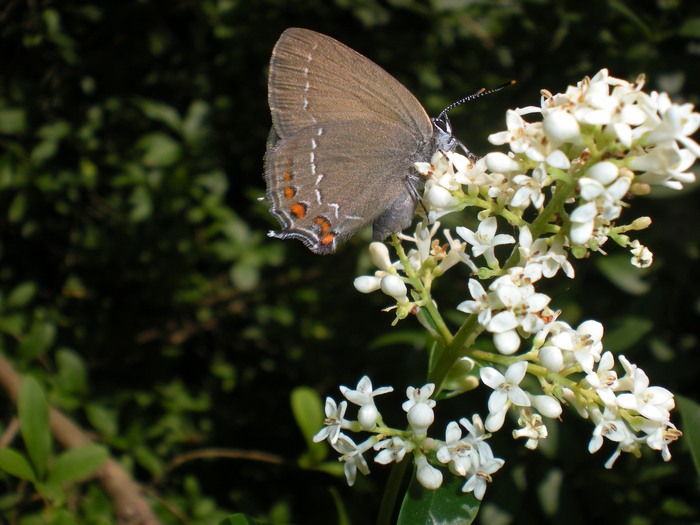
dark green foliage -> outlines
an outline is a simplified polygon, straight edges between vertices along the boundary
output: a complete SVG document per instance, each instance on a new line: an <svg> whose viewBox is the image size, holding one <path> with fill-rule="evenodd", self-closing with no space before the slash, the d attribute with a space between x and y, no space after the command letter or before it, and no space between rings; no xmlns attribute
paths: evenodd
<svg viewBox="0 0 700 525"><path fill-rule="evenodd" d="M113 506L94 480L83 481L100 463L105 449L155 496L150 500L164 524L254 523L234 511L272 523L371 523L376 515L386 470L371 464L373 475L348 489L321 449L307 448L310 431L303 407L317 407L303 384L323 398L369 374L376 385L394 384L396 400L406 386L422 384L426 342L411 318L392 329L382 296L361 296L352 286L353 277L370 266L360 255L368 240L359 236L335 256L315 257L298 242L267 239L266 230L276 226L263 205L262 158L270 122L266 99L266 68L272 46L283 29L296 24L330 34L378 62L411 89L432 115L466 94L516 78L518 85L454 111L455 134L477 154L488 150L487 135L503 129L505 108L538 104L540 88L558 91L605 66L615 76L632 79L644 71L652 88L667 90L676 98L697 102L700 84L696 71L700 42L700 8L695 2L602 0L583 3L528 0L481 2L438 0L432 2L356 0L293 2L274 0L63 2L9 0L0 5L0 354L29 379L22 391L26 403L60 408L104 446L69 452L47 434L44 407L27 414L0 394L0 436L7 437L0 458L0 522L113 524ZM698 352L698 196L690 191L636 200L630 214L652 216L654 223L641 240L655 252L655 265L640 277L648 287L624 287L613 263L599 271L593 261L577 261L577 279L549 291L573 324L588 317L604 321L612 344L646 369L654 382L697 402ZM611 473L602 469L608 450L591 457L586 450L591 427L565 411L565 422L546 454L527 452L503 433L491 445L508 463L485 497L520 524L568 521L572 523L698 523L696 476L684 442L673 448L674 460L665 465L655 456L622 459ZM473 405L446 402L438 424L483 408L484 397L474 393ZM442 305L456 305L468 294L465 281L437 291ZM24 424L18 434L10 422L17 414ZM213 460L189 454L211 448ZM215 452L221 448L238 452L228 457ZM403 415L385 413L396 424Z"/></svg>

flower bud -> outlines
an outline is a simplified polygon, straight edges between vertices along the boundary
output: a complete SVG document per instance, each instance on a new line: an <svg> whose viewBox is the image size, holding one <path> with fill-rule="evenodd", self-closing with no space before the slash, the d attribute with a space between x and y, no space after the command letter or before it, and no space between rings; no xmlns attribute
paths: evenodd
<svg viewBox="0 0 700 525"><path fill-rule="evenodd" d="M373 402L372 403L366 404L361 407L358 412L358 421L364 430L370 430L374 428L377 422L379 416L379 412Z"/></svg>
<svg viewBox="0 0 700 525"><path fill-rule="evenodd" d="M485 158L486 164L489 170L489 171L501 173L516 172L521 171L520 164L513 158L501 152L493 152L487 154Z"/></svg>
<svg viewBox="0 0 700 525"><path fill-rule="evenodd" d="M647 195L651 192L651 186L646 183L635 183L631 185L630 192L634 195L640 196Z"/></svg>
<svg viewBox="0 0 700 525"><path fill-rule="evenodd" d="M552 372L559 372L563 367L563 356L561 350L555 346L548 345L543 347L539 350L538 357L542 365Z"/></svg>
<svg viewBox="0 0 700 525"><path fill-rule="evenodd" d="M425 488L431 490L436 490L442 485L443 477L442 472L429 464L425 456L418 456L415 460L417 469L416 472L416 480Z"/></svg>
<svg viewBox="0 0 700 525"><path fill-rule="evenodd" d="M611 183L617 178L619 171L618 167L613 163L609 161L603 161L595 164L587 170L585 176L589 177L597 181L606 186Z"/></svg>
<svg viewBox="0 0 700 525"><path fill-rule="evenodd" d="M640 217L636 219L629 225L629 229L634 230L642 230L647 228L651 225L652 221L650 217L644 216L645 217Z"/></svg>
<svg viewBox="0 0 700 525"><path fill-rule="evenodd" d="M534 395L530 397L533 405L540 413L546 417L554 419L558 418L562 412L562 407L558 400L548 395Z"/></svg>
<svg viewBox="0 0 700 525"><path fill-rule="evenodd" d="M381 270L388 271L392 266L388 249L386 245L380 242L372 242L369 247L370 258L375 266L376 266Z"/></svg>
<svg viewBox="0 0 700 525"><path fill-rule="evenodd" d="M407 420L416 435L423 438L427 433L427 428L434 422L434 413L432 408L426 403L418 402L407 412Z"/></svg>
<svg viewBox="0 0 700 525"><path fill-rule="evenodd" d="M371 276L359 276L354 281L354 286L359 292L364 293L370 293L380 289L381 283L381 279L377 277Z"/></svg>
<svg viewBox="0 0 700 525"><path fill-rule="evenodd" d="M384 276L381 280L381 291L397 300L398 303L408 302L406 285L404 283L398 276L391 274Z"/></svg>
<svg viewBox="0 0 700 525"><path fill-rule="evenodd" d="M521 341L519 336L515 330L509 330L504 332L494 334L493 341L496 348L502 355L513 355L519 348Z"/></svg>
<svg viewBox="0 0 700 525"><path fill-rule="evenodd" d="M428 192L426 198L428 203L431 208L440 209L448 209L453 208L457 205L458 201L446 188L438 185L433 185Z"/></svg>
<svg viewBox="0 0 700 525"><path fill-rule="evenodd" d="M546 136L552 143L558 145L566 142L571 143L578 143L580 140L580 128L578 122L570 113L563 111L553 111L544 117L543 122L543 128Z"/></svg>

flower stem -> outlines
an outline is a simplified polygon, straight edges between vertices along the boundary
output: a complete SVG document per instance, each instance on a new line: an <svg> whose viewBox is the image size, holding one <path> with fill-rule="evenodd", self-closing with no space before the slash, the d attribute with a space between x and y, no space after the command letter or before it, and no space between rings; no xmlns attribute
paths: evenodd
<svg viewBox="0 0 700 525"><path fill-rule="evenodd" d="M464 346L468 339L474 332L478 324L476 315L470 315L449 343L444 348L435 365L428 375L428 381L436 384L436 395L440 392L441 386L449 371L457 360L464 355Z"/></svg>

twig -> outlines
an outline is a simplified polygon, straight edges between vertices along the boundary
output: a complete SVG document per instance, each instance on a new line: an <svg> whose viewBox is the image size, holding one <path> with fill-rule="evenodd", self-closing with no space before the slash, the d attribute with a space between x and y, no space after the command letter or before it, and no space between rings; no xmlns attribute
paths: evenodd
<svg viewBox="0 0 700 525"><path fill-rule="evenodd" d="M112 501L117 517L117 525L162 525L144 498L140 487L129 475L115 459L108 458L96 473L97 478ZM50 408L50 425L51 431L57 441L67 448L84 446L94 441L76 424L55 408ZM21 380L20 376L10 363L0 354L0 385L9 395L12 400L16 405Z"/></svg>

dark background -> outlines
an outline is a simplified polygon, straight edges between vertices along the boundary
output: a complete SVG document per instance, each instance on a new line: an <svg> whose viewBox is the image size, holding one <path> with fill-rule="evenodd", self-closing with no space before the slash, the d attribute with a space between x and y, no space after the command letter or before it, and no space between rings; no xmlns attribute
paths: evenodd
<svg viewBox="0 0 700 525"><path fill-rule="evenodd" d="M354 276L371 271L365 254L369 235L358 235L334 256L314 256L298 242L267 239L266 230L277 226L258 197L263 196L262 161L270 120L266 96L267 67L272 46L284 28L297 25L329 34L377 62L409 88L432 115L462 96L515 78L517 85L453 111L455 135L478 155L491 150L486 136L505 128L505 109L539 104L541 88L557 92L606 66L614 76L631 80L646 72L648 89L667 90L676 101L697 102L699 90L700 6L690 1L414 1L406 0L96 2L9 1L0 4L0 350L19 371L40 377L52 401L92 433L148 487L164 523L212 523L229 512L245 512L278 523L334 523L338 514L328 486L339 492L353 523L373 522L387 469L372 465L372 476L347 489L344 479L300 468L295 461L306 447L288 404L292 389L303 384L338 399L337 385L353 386L367 372L376 386L392 384L397 392L383 403L386 420L401 427L400 399L406 386L424 382L426 340L414 318L392 328L387 297L361 295L351 286ZM655 252L655 265L644 273L628 265L628 253L611 244L604 246L610 255L576 262L577 279L547 283L547 290L572 324L591 317L606 324L606 347L624 354L646 370L652 382L696 399L698 369L698 197L692 189L636 199L624 219L650 214L655 223L638 237ZM492 440L495 454L508 460L487 493L487 504L510 515L513 523L698 523L697 477L683 442L673 447L674 461L665 465L656 454L621 458L611 472L602 467L613 447L588 455L591 425L566 410L563 425L551 425L550 446L533 454L511 440L506 429ZM69 513L80 523L110 523L110 506L95 483L72 488L75 499ZM441 404L436 432L449 420L485 410L485 391ZM466 276L448 275L435 292L445 313L467 297ZM0 520L38 515L43 507L28 495L0 499ZM244 459L197 460L168 471L166 464L192 451L212 447L237 449ZM0 493L22 494L14 478L0 473ZM256 449L283 457L282 465L257 461L248 454ZM2 394L0 429L6 429L15 410ZM542 504L544 494L559 502L554 510ZM467 211L453 220L470 223L475 217ZM483 523L500 523L483 508ZM448 314L457 327L462 315ZM551 483L562 477L560 493Z"/></svg>

